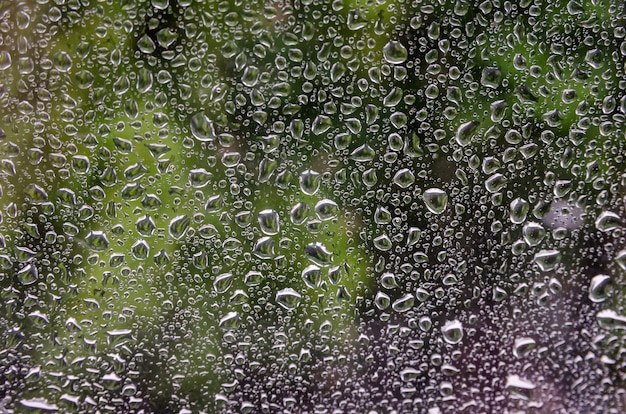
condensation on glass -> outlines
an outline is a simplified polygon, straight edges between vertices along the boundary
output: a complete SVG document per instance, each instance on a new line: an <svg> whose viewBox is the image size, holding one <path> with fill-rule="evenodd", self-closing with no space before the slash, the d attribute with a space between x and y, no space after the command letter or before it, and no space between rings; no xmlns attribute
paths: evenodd
<svg viewBox="0 0 626 414"><path fill-rule="evenodd" d="M0 412L257 413L488 413L624 412L626 408L626 162L626 11L621 0L440 0L251 0L9 0L0 2L0 370Z"/></svg>

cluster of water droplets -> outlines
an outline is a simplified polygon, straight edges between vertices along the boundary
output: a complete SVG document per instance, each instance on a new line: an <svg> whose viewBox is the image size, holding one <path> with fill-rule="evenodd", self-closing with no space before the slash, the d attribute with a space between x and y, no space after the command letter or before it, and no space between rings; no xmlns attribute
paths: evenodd
<svg viewBox="0 0 626 414"><path fill-rule="evenodd" d="M110 2L43 1L0 3L0 325L6 334L0 345L0 411L229 412L368 412L619 411L624 408L626 305L623 286L626 269L624 147L626 107L624 11L619 2L535 1L434 2L296 2L152 0Z"/></svg>

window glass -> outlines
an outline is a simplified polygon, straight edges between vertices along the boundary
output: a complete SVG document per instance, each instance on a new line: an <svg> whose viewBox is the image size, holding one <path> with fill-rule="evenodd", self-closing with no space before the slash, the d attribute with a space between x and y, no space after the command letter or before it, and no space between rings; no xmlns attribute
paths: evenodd
<svg viewBox="0 0 626 414"><path fill-rule="evenodd" d="M0 0L0 332L0 412L231 413L522 413L624 412L626 408L626 242L624 228L626 189L626 10L621 0L334 0Z"/></svg>

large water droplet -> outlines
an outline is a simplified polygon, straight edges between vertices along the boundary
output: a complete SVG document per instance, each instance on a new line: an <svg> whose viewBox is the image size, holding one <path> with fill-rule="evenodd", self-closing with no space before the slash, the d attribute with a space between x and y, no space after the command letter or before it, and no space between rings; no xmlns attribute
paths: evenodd
<svg viewBox="0 0 626 414"><path fill-rule="evenodd" d="M415 177L413 173L407 168L403 168L397 172L393 178L393 183L404 189L412 185L415 181Z"/></svg>
<svg viewBox="0 0 626 414"><path fill-rule="evenodd" d="M277 212L271 209L267 209L260 212L258 218L259 225L262 232L268 235L274 235L279 233L280 229L280 222L279 217Z"/></svg>
<svg viewBox="0 0 626 414"><path fill-rule="evenodd" d="M596 318L598 323L600 327L604 329L615 330L617 329L624 330L626 329L626 317L618 314L613 310L607 309L597 313Z"/></svg>
<svg viewBox="0 0 626 414"><path fill-rule="evenodd" d="M38 271L36 265L28 264L17 273L17 277L21 284L25 286L31 285L37 281L38 277Z"/></svg>
<svg viewBox="0 0 626 414"><path fill-rule="evenodd" d="M420 371L414 368L405 368L400 372L400 376L402 380L402 381L406 382L414 380L420 376Z"/></svg>
<svg viewBox="0 0 626 414"><path fill-rule="evenodd" d="M290 218L293 224L297 225L301 225L307 220L309 211L310 210L307 204L303 202L299 202L291 209L290 214Z"/></svg>
<svg viewBox="0 0 626 414"><path fill-rule="evenodd" d="M233 280L233 273L224 273L217 276L214 282L214 289L216 293L224 293L232 286Z"/></svg>
<svg viewBox="0 0 626 414"><path fill-rule="evenodd" d="M211 180L212 174L202 167L197 169L193 169L189 171L188 181L191 186L195 188L202 188L206 186Z"/></svg>
<svg viewBox="0 0 626 414"><path fill-rule="evenodd" d="M105 233L101 231L92 231L86 236L85 241L89 248L94 251L103 251L108 248L109 242L107 238Z"/></svg>
<svg viewBox="0 0 626 414"><path fill-rule="evenodd" d="M461 322L457 320L452 320L454 321L449 321L445 323L441 330L444 339L446 343L451 344L457 344L462 340L463 336L463 328Z"/></svg>
<svg viewBox="0 0 626 414"><path fill-rule="evenodd" d="M190 225L191 221L190 217L186 215L179 215L171 220L168 229L171 237L177 240L183 237Z"/></svg>
<svg viewBox="0 0 626 414"><path fill-rule="evenodd" d="M318 218L324 221L333 219L337 217L339 213L339 208L337 204L333 201L328 199L323 199L318 202L315 207L315 212Z"/></svg>
<svg viewBox="0 0 626 414"><path fill-rule="evenodd" d="M513 352L516 357L521 358L527 355L536 347L536 343L534 339L529 337L521 337L516 339L514 345Z"/></svg>
<svg viewBox="0 0 626 414"><path fill-rule="evenodd" d="M33 399L28 399L20 400L20 404L36 412L55 412L59 410L58 406L50 403L46 400L42 398L35 398Z"/></svg>
<svg viewBox="0 0 626 414"><path fill-rule="evenodd" d="M533 397L533 392L536 387L533 383L525 379L520 378L518 375L509 375L505 384L505 388L517 397L517 398L525 400L531 400Z"/></svg>
<svg viewBox="0 0 626 414"><path fill-rule="evenodd" d="M319 266L324 267L328 267L332 265L333 260L333 256L332 252L328 251L324 245L318 242L314 242L307 245L304 250L307 257L311 261Z"/></svg>
<svg viewBox="0 0 626 414"><path fill-rule="evenodd" d="M300 187L303 192L308 195L313 195L319 190L321 178L320 174L318 172L311 170L307 170L302 172L299 178Z"/></svg>
<svg viewBox="0 0 626 414"><path fill-rule="evenodd" d="M620 217L616 214L609 211L605 211L600 214L595 223L597 229L601 231L606 232L619 228L621 225L621 221Z"/></svg>
<svg viewBox="0 0 626 414"><path fill-rule="evenodd" d="M593 302L597 303L604 302L608 297L609 293L609 289L611 282L611 277L604 274L600 274L593 277L590 283L589 290L589 299Z"/></svg>
<svg viewBox="0 0 626 414"><path fill-rule="evenodd" d="M258 257L262 259L271 259L274 255L274 241L270 236L265 236L257 240L253 248L253 254Z"/></svg>
<svg viewBox="0 0 626 414"><path fill-rule="evenodd" d="M386 235L384 234L377 237L373 240L374 245L378 250L382 251L386 251L390 250L393 246L391 239Z"/></svg>
<svg viewBox="0 0 626 414"><path fill-rule="evenodd" d="M239 325L240 320L240 316L238 312L234 311L232 312L228 312L225 316L220 319L219 324L220 328L225 329L236 329Z"/></svg>
<svg viewBox="0 0 626 414"><path fill-rule="evenodd" d="M314 265L310 265L302 271L302 278L307 286L312 289L319 287L322 278L322 274L321 270L318 266Z"/></svg>
<svg viewBox="0 0 626 414"><path fill-rule="evenodd" d="M524 226L523 231L523 236L526 243L530 246L535 246L541 243L541 241L546 237L546 232L544 228L539 224L535 222L529 222Z"/></svg>
<svg viewBox="0 0 626 414"><path fill-rule="evenodd" d="M455 137L458 144L462 146L465 146L469 144L476 131L479 124L477 121L470 121L459 126Z"/></svg>
<svg viewBox="0 0 626 414"><path fill-rule="evenodd" d="M406 48L403 44L398 41L391 40L383 48L383 54L384 58L388 63L393 64L400 64L406 61L408 57L408 52Z"/></svg>
<svg viewBox="0 0 626 414"><path fill-rule="evenodd" d="M415 299L415 296L411 294L406 294L393 302L392 309L397 312L401 313L405 312L413 308Z"/></svg>
<svg viewBox="0 0 626 414"><path fill-rule="evenodd" d="M529 203L525 200L519 197L511 202L510 207L510 221L516 224L522 224L526 219L527 215L529 211Z"/></svg>
<svg viewBox="0 0 626 414"><path fill-rule="evenodd" d="M542 271L546 271L553 270L561 260L561 253L557 250L541 250L540 252L536 253L534 257L534 261L539 267Z"/></svg>
<svg viewBox="0 0 626 414"><path fill-rule="evenodd" d="M435 214L440 214L444 212L447 206L448 196L446 192L440 189L436 188L430 188L425 191L423 195L423 200L425 204L429 211Z"/></svg>
<svg viewBox="0 0 626 414"><path fill-rule="evenodd" d="M198 113L193 115L190 121L190 125L191 131L193 135L197 140L202 141L212 141L215 137L215 132L212 121L203 113Z"/></svg>
<svg viewBox="0 0 626 414"><path fill-rule="evenodd" d="M286 288L281 290L276 293L276 303L277 303L284 308L289 310L294 309L297 307L301 300L302 296L292 288Z"/></svg>

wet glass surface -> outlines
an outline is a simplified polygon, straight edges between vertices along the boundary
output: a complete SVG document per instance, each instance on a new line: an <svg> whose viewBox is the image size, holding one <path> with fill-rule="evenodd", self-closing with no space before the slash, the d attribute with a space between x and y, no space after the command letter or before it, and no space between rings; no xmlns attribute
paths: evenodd
<svg viewBox="0 0 626 414"><path fill-rule="evenodd" d="M626 410L626 238L625 231L626 10L623 1L381 0L296 1L102 0L0 0L0 330L0 412L232 413L574 413L618 413Z"/></svg>

